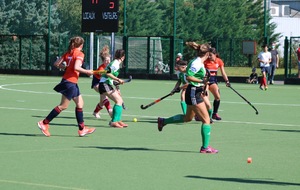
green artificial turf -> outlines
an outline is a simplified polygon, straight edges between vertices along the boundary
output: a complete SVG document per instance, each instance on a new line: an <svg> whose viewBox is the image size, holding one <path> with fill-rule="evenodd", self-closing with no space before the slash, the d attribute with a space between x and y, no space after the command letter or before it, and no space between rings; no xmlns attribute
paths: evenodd
<svg viewBox="0 0 300 190"><path fill-rule="evenodd" d="M50 127L51 137L45 137L37 127L37 122L45 117L60 101L60 95L51 89L60 81L60 77L40 77L34 76L0 75L0 92L1 96L0 115L1 122L0 131L0 188L5 190L14 189L30 190L35 189L41 190L51 189L58 190L63 189L78 190L89 189L114 190L118 189L127 190L180 190L187 189L224 190L295 190L300 188L300 148L300 128L299 119L300 103L299 98L300 86L278 85L271 85L267 91L259 90L258 85L240 84L233 83L232 87L240 93L258 109L259 115L255 115L255 110L223 83L219 84L221 92L221 104L219 113L223 120L217 121L212 125L211 146L219 150L219 154L211 155L198 153L201 143L200 128L202 123L194 121L183 124L171 124L166 126L161 133L157 131L157 117L167 117L181 113L179 94L173 95L145 110L140 110L140 105L145 105L169 93L177 81L155 81L134 79L120 87L124 101L128 109L123 111L123 121L130 126L125 129L115 129L108 126L109 116L105 110L101 110L101 119L96 119L91 115L100 96L90 88L91 79L86 77L79 78L79 86L85 102L84 111L85 124L91 127L97 127L96 133L83 137L78 137L73 103L63 112L51 122ZM252 164L247 163L248 156L252 158ZM133 118L137 118L138 122L133 122Z"/></svg>

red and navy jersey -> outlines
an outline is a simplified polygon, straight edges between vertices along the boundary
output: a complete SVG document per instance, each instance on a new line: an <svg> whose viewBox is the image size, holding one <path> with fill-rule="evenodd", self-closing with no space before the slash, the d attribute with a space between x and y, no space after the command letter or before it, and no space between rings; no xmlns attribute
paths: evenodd
<svg viewBox="0 0 300 190"><path fill-rule="evenodd" d="M78 82L79 74L80 74L79 72L75 70L75 64L76 60L80 60L82 64L84 59L84 54L85 53L81 52L77 47L70 52L65 53L62 57L63 57L63 61L64 61L67 63L65 72L63 76L63 80L64 79L68 81L73 83L77 83Z"/></svg>
<svg viewBox="0 0 300 190"><path fill-rule="evenodd" d="M219 68L224 66L224 62L219 58L216 58L215 61L213 61L209 59L208 58L205 62L204 60L204 65L206 69L210 72L210 76L217 76L217 72Z"/></svg>

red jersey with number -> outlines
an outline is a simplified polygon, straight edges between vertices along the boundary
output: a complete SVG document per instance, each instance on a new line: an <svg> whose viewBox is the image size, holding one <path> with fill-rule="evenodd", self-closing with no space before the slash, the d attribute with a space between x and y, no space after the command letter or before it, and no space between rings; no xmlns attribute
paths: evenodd
<svg viewBox="0 0 300 190"><path fill-rule="evenodd" d="M207 70L209 71L211 76L216 76L217 74L217 72L219 68L224 66L224 62L219 58L216 58L215 61L213 61L209 59L208 58L205 62L204 60L204 65Z"/></svg>
<svg viewBox="0 0 300 190"><path fill-rule="evenodd" d="M80 74L79 72L75 70L75 64L76 60L80 60L82 65L84 58L84 53L82 52L77 48L74 48L70 53L68 52L63 55L63 60L67 63L65 72L63 76L63 80L64 79L68 81L73 83L77 83L78 82L79 74Z"/></svg>

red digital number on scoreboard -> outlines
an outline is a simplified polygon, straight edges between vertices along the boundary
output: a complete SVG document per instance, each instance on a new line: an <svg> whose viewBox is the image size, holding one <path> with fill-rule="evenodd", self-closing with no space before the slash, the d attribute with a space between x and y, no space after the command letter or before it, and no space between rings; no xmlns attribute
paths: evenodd
<svg viewBox="0 0 300 190"><path fill-rule="evenodd" d="M109 4L110 5L109 8L112 9L115 7L114 2L110 1ZM99 0L91 0L92 2L92 4L98 4Z"/></svg>
<svg viewBox="0 0 300 190"><path fill-rule="evenodd" d="M110 2L109 4L110 4L109 8L112 9L114 8L114 2Z"/></svg>

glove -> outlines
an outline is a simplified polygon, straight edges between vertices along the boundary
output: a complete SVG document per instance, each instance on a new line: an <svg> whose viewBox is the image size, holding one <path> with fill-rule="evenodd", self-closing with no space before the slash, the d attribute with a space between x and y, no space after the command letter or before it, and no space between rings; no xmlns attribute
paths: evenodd
<svg viewBox="0 0 300 190"><path fill-rule="evenodd" d="M229 87L232 85L230 83L228 79L226 82L226 86Z"/></svg>

